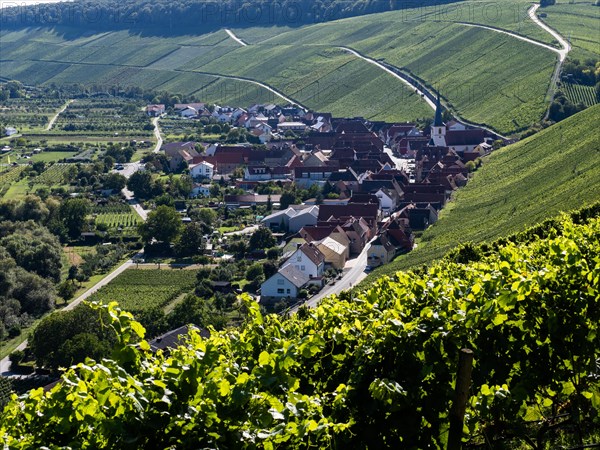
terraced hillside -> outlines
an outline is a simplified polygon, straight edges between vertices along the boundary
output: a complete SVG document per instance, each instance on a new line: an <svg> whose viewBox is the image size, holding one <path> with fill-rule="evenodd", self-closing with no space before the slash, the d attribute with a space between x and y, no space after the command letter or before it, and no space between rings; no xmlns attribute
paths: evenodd
<svg viewBox="0 0 600 450"><path fill-rule="evenodd" d="M595 130L600 114L600 105L596 105L563 121L531 137L492 154L466 187L458 191L455 199L442 211L440 220L426 231L414 251L373 272L371 278L428 263L442 256L453 247L466 242L478 243L492 240L520 231L545 219L555 216L561 211L574 210L600 199L600 137Z"/></svg>
<svg viewBox="0 0 600 450"><path fill-rule="evenodd" d="M223 30L196 36L148 36L120 31L96 33L91 31L77 32L70 29L4 31L0 33L2 77L19 79L28 83L93 83L130 85L195 95L205 101L243 105L262 101L282 101L273 93L246 80L260 81L308 107L347 116L359 115L376 120L408 120L432 114L418 97L401 82L372 65L335 47L347 46L406 70L430 85L440 89L445 100L459 115L478 123L484 123L506 134L521 130L540 119L548 105L546 96L556 56L552 51L494 31L470 27L457 22L474 22L501 27L551 44L552 37L524 18L530 3L521 0L503 1L501 11L496 2L462 2L444 6L417 8L370 15L300 27L234 29L235 33L252 45L243 48Z"/></svg>

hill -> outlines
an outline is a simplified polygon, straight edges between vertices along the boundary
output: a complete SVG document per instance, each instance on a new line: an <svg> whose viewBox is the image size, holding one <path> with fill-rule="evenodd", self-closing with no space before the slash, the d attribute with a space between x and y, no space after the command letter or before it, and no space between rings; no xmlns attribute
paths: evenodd
<svg viewBox="0 0 600 450"><path fill-rule="evenodd" d="M524 229L547 218L555 216L561 211L573 210L598 200L600 194L600 137L595 130L600 116L600 105L596 105L540 132L524 140L495 152L487 158L467 186L459 190L454 199L441 213L440 220L426 231L414 251L375 271L367 278L367 282L383 275L429 263L441 257L452 248L467 242L488 242Z"/></svg>
<svg viewBox="0 0 600 450"><path fill-rule="evenodd" d="M456 359L462 348L472 349L475 361L466 403L468 439L474 445L513 448L533 441L541 448L581 445L599 429L600 387L596 362L600 354L600 258L600 219L583 219L576 223L566 219L544 231L545 238L521 244L510 243L476 263L440 263L424 274L403 274L396 281L380 280L354 297L329 298L320 306L288 319L261 315L257 303L245 298L250 318L242 328L212 333L207 339L192 331L188 342L168 354L151 352L140 324L111 304L108 308L118 340L111 359L82 363L63 374L62 382L46 393L41 388L11 402L0 418L0 439L7 448L181 448L398 448L446 448L450 410L456 378Z"/></svg>
<svg viewBox="0 0 600 450"><path fill-rule="evenodd" d="M462 2L441 6L412 8L301 26L292 22L279 27L254 26L233 28L250 46L242 47L223 30L198 27L192 30L182 26L177 35L158 22L152 30L107 31L93 23L86 27L8 28L0 34L0 55L3 77L17 79L30 84L71 83L130 86L194 95L204 101L239 105L282 100L254 81L262 82L309 108L346 116L361 116L373 120L400 121L418 119L431 114L424 102L400 81L373 65L338 48L342 46L351 47L372 58L383 60L421 79L424 84L440 90L447 105L463 118L492 127L504 135L520 131L541 119L548 105L546 97L556 59L555 52L495 31L467 26L461 22L477 22L529 34L539 40L551 40L543 30L521 19L529 4L521 0L510 0L501 14L491 15L484 12L497 6L496 2Z"/></svg>

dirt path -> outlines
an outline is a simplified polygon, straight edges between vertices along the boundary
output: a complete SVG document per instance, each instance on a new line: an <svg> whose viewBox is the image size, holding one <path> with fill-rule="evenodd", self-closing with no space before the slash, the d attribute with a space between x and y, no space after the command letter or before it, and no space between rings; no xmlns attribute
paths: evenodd
<svg viewBox="0 0 600 450"><path fill-rule="evenodd" d="M230 37L235 41L241 45L244 46L248 46L248 44L242 40L243 39L237 37L230 29L225 29L225 30Z"/></svg>
<svg viewBox="0 0 600 450"><path fill-rule="evenodd" d="M62 106L60 110L57 111L48 124L46 128L46 131L50 131L54 125L60 114L63 113L66 109L74 100L70 99Z"/></svg>

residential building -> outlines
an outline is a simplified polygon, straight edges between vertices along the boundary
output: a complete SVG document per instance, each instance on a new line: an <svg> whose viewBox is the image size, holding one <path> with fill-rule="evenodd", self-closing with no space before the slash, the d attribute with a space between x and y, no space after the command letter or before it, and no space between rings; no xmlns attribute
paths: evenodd
<svg viewBox="0 0 600 450"><path fill-rule="evenodd" d="M293 299L297 298L299 292L310 280L310 278L299 270L298 270L291 264L286 264L276 273L264 282L261 284L261 301L266 301L279 298L286 298Z"/></svg>
<svg viewBox="0 0 600 450"><path fill-rule="evenodd" d="M323 274L325 263L325 258L324 256L315 245L307 243L300 246L297 249L286 262L286 264L291 264L297 270L308 276L310 278L317 278L322 276Z"/></svg>
<svg viewBox="0 0 600 450"><path fill-rule="evenodd" d="M212 179L214 175L214 165L206 161L202 161L197 164L192 164L189 166L190 174L194 179Z"/></svg>

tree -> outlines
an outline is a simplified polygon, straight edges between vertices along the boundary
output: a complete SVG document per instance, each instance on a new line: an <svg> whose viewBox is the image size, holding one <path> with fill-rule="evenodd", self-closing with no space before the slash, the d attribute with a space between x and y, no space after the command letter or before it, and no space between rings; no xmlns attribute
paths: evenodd
<svg viewBox="0 0 600 450"><path fill-rule="evenodd" d="M291 192L287 191L289 192L285 192L281 195L280 204L280 208L283 210L289 207L289 205L297 203L297 199L295 194Z"/></svg>
<svg viewBox="0 0 600 450"><path fill-rule="evenodd" d="M197 255L203 246L202 236L203 238L203 229L200 223L190 223L185 226L175 245L175 251L178 256L190 256Z"/></svg>
<svg viewBox="0 0 600 450"><path fill-rule="evenodd" d="M162 205L148 215L147 221L139 225L139 231L144 242L148 243L155 239L160 242L169 243L173 242L180 234L182 225L180 216L174 208L164 205Z"/></svg>
<svg viewBox="0 0 600 450"><path fill-rule="evenodd" d="M85 224L85 219L89 211L89 202L84 199L75 198L66 200L60 207L60 216L68 232L69 237L73 238L77 238L81 233Z"/></svg>
<svg viewBox="0 0 600 450"><path fill-rule="evenodd" d="M259 284L264 280L264 276L263 265L259 263L255 263L249 267L246 271L245 278L251 282L255 282Z"/></svg>
<svg viewBox="0 0 600 450"><path fill-rule="evenodd" d="M193 211L193 217L198 220L210 227L214 225L218 217L217 213L213 209L207 208L201 208Z"/></svg>
<svg viewBox="0 0 600 450"><path fill-rule="evenodd" d="M68 281L65 281L59 285L57 289L57 293L65 302L73 298L77 290L77 288L72 282Z"/></svg>
<svg viewBox="0 0 600 450"><path fill-rule="evenodd" d="M153 189L153 182L152 177L150 173L146 171L137 171L130 177L127 183L127 188L132 191L137 198L143 199L147 199L151 197Z"/></svg>
<svg viewBox="0 0 600 450"><path fill-rule="evenodd" d="M97 360L110 354L110 349L115 340L113 331L104 325L110 321L105 310L95 310L83 304L70 311L59 312L49 315L40 321L39 325L35 328L29 341L29 346L38 365L50 369L56 369L61 366L66 367L82 361L87 357L91 357Z"/></svg>
<svg viewBox="0 0 600 450"><path fill-rule="evenodd" d="M249 247L250 251L263 249L272 247L276 245L276 241L271 231L265 227L261 227L253 233L250 239L249 243Z"/></svg>
<svg viewBox="0 0 600 450"><path fill-rule="evenodd" d="M27 222L0 240L0 244L14 260L16 264L28 271L35 273L45 278L48 278L56 282L59 281L62 267L62 261L63 253L62 248L57 238L48 231L45 227L35 226L26 226L32 222Z"/></svg>
<svg viewBox="0 0 600 450"><path fill-rule="evenodd" d="M102 182L103 188L108 190L110 189L119 191L123 189L127 184L127 179L123 175L116 173L107 173L102 178Z"/></svg>

